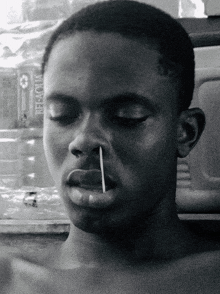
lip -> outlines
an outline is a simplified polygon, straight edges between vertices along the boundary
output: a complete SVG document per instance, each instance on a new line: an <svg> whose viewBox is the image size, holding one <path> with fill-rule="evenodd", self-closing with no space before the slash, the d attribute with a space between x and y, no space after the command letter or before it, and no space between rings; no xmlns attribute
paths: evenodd
<svg viewBox="0 0 220 294"><path fill-rule="evenodd" d="M102 192L102 177L101 170L95 169L88 170L80 169L75 169L70 172L67 177L67 185L81 188L92 191ZM116 184L109 175L105 174L105 179L106 191L107 191L116 187Z"/></svg>
<svg viewBox="0 0 220 294"><path fill-rule="evenodd" d="M86 207L100 209L108 208L114 203L115 199L115 192L116 184L109 175L105 174L106 190L103 194L102 188L102 184L101 171L97 169L90 170L76 169L69 172L66 182L67 184L68 195L71 201L76 205L82 207Z"/></svg>

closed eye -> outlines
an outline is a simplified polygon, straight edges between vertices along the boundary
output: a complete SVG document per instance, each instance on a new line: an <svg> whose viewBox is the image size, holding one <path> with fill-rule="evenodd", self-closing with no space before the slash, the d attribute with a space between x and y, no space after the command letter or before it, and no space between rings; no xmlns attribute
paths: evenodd
<svg viewBox="0 0 220 294"><path fill-rule="evenodd" d="M117 124L124 127L133 127L137 126L146 120L151 114L150 110L145 107L145 106L141 104L128 102L129 103L118 104L114 105L114 106L110 112L110 120L115 124Z"/></svg>
<svg viewBox="0 0 220 294"><path fill-rule="evenodd" d="M137 126L143 122L149 117L147 116L139 118L134 118L120 117L114 116L116 117L112 117L111 120L114 124L120 125L124 127L133 127Z"/></svg>
<svg viewBox="0 0 220 294"><path fill-rule="evenodd" d="M54 122L55 122L59 125L64 126L68 125L74 122L77 118L77 117L62 115L64 116L53 116L55 117L50 116L49 119Z"/></svg>
<svg viewBox="0 0 220 294"><path fill-rule="evenodd" d="M56 123L61 126L65 126L74 122L78 119L80 115L80 111L79 106L75 103L67 103L64 101L55 100L49 102L46 109L47 118L52 121Z"/></svg>

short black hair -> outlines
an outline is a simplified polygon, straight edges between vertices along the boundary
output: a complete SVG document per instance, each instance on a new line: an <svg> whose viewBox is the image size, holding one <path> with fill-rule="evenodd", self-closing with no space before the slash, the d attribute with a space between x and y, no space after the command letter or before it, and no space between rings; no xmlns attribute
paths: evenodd
<svg viewBox="0 0 220 294"><path fill-rule="evenodd" d="M166 75L170 75L179 86L179 98L178 105L179 111L187 109L190 105L192 98L194 88L195 68L193 46L188 35L182 26L172 17L163 11L150 5L130 0L115 0L100 2L90 5L71 16L66 20L55 30L50 39L44 53L42 65L42 73L44 74L49 57L54 45L59 41L72 35L77 32L84 31L92 31L100 33L118 33L124 37L138 41L144 44L152 43L161 55L158 68L161 74Z"/></svg>

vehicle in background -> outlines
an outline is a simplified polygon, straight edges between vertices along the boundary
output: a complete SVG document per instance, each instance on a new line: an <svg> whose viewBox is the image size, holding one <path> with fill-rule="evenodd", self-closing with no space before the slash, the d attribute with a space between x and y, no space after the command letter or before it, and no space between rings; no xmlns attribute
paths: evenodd
<svg viewBox="0 0 220 294"><path fill-rule="evenodd" d="M55 186L48 170L43 150L42 138L43 114L43 81L40 69L41 59L46 44L52 32L59 23L73 11L79 10L83 4L88 4L88 0L82 3L81 0L73 1L25 0L23 4L23 23L13 24L6 28L2 28L0 32L0 156L0 192L14 193L21 190L25 193L34 193ZM207 120L206 128L198 145L187 158L178 160L177 187L177 206L180 213L214 213L220 211L220 138L219 134L220 124L220 37L220 16L200 19L180 19L181 23L189 33L194 45L196 64L196 85L192 105L193 106L202 108L205 113ZM54 188L49 196L54 195L53 199L58 199ZM42 212L37 204L33 209ZM37 201L46 194L38 194ZM48 206L51 201L47 199Z"/></svg>
<svg viewBox="0 0 220 294"><path fill-rule="evenodd" d="M43 81L41 71L41 60L46 45L52 32L59 25L61 21L69 16L71 12L69 0L22 0L22 15L15 19L22 19L21 23L11 23L0 29L0 133L0 189L8 189L12 190L28 187L31 191L43 187L53 186L53 182L49 174L43 151L42 140L43 112Z"/></svg>

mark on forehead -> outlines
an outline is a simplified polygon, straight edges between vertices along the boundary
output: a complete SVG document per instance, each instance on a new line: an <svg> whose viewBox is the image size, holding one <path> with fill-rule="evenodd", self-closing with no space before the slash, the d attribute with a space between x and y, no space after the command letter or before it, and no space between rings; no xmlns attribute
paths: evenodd
<svg viewBox="0 0 220 294"><path fill-rule="evenodd" d="M166 58L167 57L162 56L159 58L158 69L158 73L162 76L168 76L166 77L174 78L179 77L182 71L182 66L175 63Z"/></svg>

